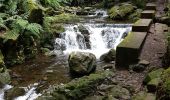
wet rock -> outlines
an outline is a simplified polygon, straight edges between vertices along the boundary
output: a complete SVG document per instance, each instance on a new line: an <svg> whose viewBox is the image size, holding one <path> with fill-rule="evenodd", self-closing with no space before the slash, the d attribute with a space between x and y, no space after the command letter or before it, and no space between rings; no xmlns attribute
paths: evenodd
<svg viewBox="0 0 170 100"><path fill-rule="evenodd" d="M15 87L10 89L6 91L5 92L5 99L8 100L14 100L14 98L21 96L22 96L26 93L25 92L24 88Z"/></svg>
<svg viewBox="0 0 170 100"><path fill-rule="evenodd" d="M137 95L136 95L132 97L132 100L156 100L156 95L154 94L148 93L144 91L139 92Z"/></svg>
<svg viewBox="0 0 170 100"><path fill-rule="evenodd" d="M68 62L69 64L70 71L72 74L76 74L83 75L88 74L92 72L96 69L96 59L95 55L91 54L92 53L80 52L72 52L69 56Z"/></svg>
<svg viewBox="0 0 170 100"><path fill-rule="evenodd" d="M0 73L0 84L4 84L2 85L7 84L9 84L11 82L11 78L9 74L9 71L8 70L4 68Z"/></svg>
<svg viewBox="0 0 170 100"><path fill-rule="evenodd" d="M88 30L81 24L78 26L78 28L81 33L81 34L85 34L89 35L90 34Z"/></svg>
<svg viewBox="0 0 170 100"><path fill-rule="evenodd" d="M90 13L86 10L82 10L84 9L78 11L77 10L76 15L88 15Z"/></svg>
<svg viewBox="0 0 170 100"><path fill-rule="evenodd" d="M55 43L55 47L54 45L55 50L62 50L62 51L66 50L66 47L65 40L60 38L56 38Z"/></svg>
<svg viewBox="0 0 170 100"><path fill-rule="evenodd" d="M124 32L122 36L122 37L124 40L126 36L127 38L128 32Z"/></svg>
<svg viewBox="0 0 170 100"><path fill-rule="evenodd" d="M115 61L116 57L116 51L113 49L112 49L107 53L103 54L100 58L101 61L108 62Z"/></svg>
<svg viewBox="0 0 170 100"><path fill-rule="evenodd" d="M136 72L141 72L145 70L146 68L146 67L151 63L145 60L141 60L137 63L139 64L131 65L130 64L130 69Z"/></svg>
<svg viewBox="0 0 170 100"><path fill-rule="evenodd" d="M148 73L143 82L145 84L146 84L152 80L156 78L160 78L162 73L164 70L165 69L161 68L156 70L155 70L149 73Z"/></svg>
<svg viewBox="0 0 170 100"><path fill-rule="evenodd" d="M146 66L140 64L136 64L134 65L130 65L130 69L136 72L141 72L145 70L146 68Z"/></svg>
<svg viewBox="0 0 170 100"><path fill-rule="evenodd" d="M115 65L113 64L107 64L102 67L104 70L111 69L115 68Z"/></svg>
<svg viewBox="0 0 170 100"><path fill-rule="evenodd" d="M4 61L4 57L0 49L0 86L5 84L9 84L11 82L11 78L9 74L9 70L6 69Z"/></svg>
<svg viewBox="0 0 170 100"><path fill-rule="evenodd" d="M129 91L125 88L122 87L118 85L115 85L111 90L111 92L109 94L113 96L115 98L121 100L130 100L130 95Z"/></svg>
<svg viewBox="0 0 170 100"><path fill-rule="evenodd" d="M90 35L89 37L90 34L88 30L89 29L87 29L82 25L80 24L78 27L78 29L84 37L84 38L86 45L87 49L90 49L91 48L90 41Z"/></svg>

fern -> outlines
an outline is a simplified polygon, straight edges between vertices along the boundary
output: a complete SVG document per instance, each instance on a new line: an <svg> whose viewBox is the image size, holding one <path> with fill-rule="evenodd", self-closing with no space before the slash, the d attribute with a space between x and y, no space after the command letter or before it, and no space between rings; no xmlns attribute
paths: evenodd
<svg viewBox="0 0 170 100"><path fill-rule="evenodd" d="M13 40L17 40L17 38L18 38L20 34L19 35L19 30L18 29L14 29L12 30L6 31L6 33L2 35L2 38L6 39L4 40L9 40L9 39Z"/></svg>
<svg viewBox="0 0 170 100"><path fill-rule="evenodd" d="M27 20L19 19L18 19L14 21L12 27L20 30L25 30L25 29L29 23L28 22Z"/></svg>
<svg viewBox="0 0 170 100"><path fill-rule="evenodd" d="M42 29L41 25L34 23L30 23L32 24L28 24L26 28L26 31L29 31L30 34L37 37L38 39L40 37L40 33L42 30Z"/></svg>

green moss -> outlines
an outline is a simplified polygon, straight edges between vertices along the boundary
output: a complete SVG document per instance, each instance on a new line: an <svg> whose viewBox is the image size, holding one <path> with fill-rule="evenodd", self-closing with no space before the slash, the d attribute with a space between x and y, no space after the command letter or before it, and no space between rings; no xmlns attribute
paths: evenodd
<svg viewBox="0 0 170 100"><path fill-rule="evenodd" d="M134 22L140 19L141 14L142 10L143 9L136 9L138 10L134 10L136 11L134 12L128 16L128 19Z"/></svg>
<svg viewBox="0 0 170 100"><path fill-rule="evenodd" d="M129 4L123 4L120 6L116 6L112 7L109 11L109 17L112 19L121 19L128 15L130 13L134 11L134 9L133 5Z"/></svg>
<svg viewBox="0 0 170 100"><path fill-rule="evenodd" d="M107 78L108 78L114 75L113 72L109 71L106 71L102 72L94 74L90 74L89 76L85 76L81 78L75 79L68 83L64 85L59 85L55 86L55 90L51 92L51 96L48 96L54 99L58 98L59 95L65 96L65 98L75 100L81 99L85 96L91 95L89 94L92 93L97 87L99 85Z"/></svg>
<svg viewBox="0 0 170 100"><path fill-rule="evenodd" d="M165 69L162 68L158 69L149 73L148 73L143 82L146 84L152 80L156 78L160 78L162 73L164 70Z"/></svg>
<svg viewBox="0 0 170 100"><path fill-rule="evenodd" d="M148 93L144 91L139 92L137 95L136 95L132 97L132 100L156 100L156 96L154 94Z"/></svg>

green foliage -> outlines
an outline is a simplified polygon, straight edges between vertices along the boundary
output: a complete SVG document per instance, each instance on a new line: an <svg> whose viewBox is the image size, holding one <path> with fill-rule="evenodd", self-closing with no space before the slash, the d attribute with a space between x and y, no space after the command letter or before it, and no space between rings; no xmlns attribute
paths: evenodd
<svg viewBox="0 0 170 100"><path fill-rule="evenodd" d="M29 33L30 36L34 36L34 37L38 38L40 37L40 33L42 30L42 29L41 25L34 23L30 23L26 20L22 19L16 19L12 24L12 28L11 30L7 30L1 37L5 39L6 40L10 39L14 40L18 40L16 39L20 36L18 35L23 35L27 33Z"/></svg>
<svg viewBox="0 0 170 100"><path fill-rule="evenodd" d="M113 19L120 19L125 17L130 13L134 11L134 9L133 5L129 4L123 4L120 6L116 6L112 7L109 11L109 17Z"/></svg>
<svg viewBox="0 0 170 100"><path fill-rule="evenodd" d="M132 3L138 7L140 8L144 8L146 4L147 0L132 0Z"/></svg>
<svg viewBox="0 0 170 100"><path fill-rule="evenodd" d="M140 19L141 14L142 10L143 9L137 9L136 11L128 16L128 19L134 22L135 22Z"/></svg>
<svg viewBox="0 0 170 100"><path fill-rule="evenodd" d="M3 34L2 38L4 38L6 40L12 39L13 40L17 40L17 38L18 38L20 34L19 35L19 30L17 29L12 29L14 30L10 30Z"/></svg>
<svg viewBox="0 0 170 100"><path fill-rule="evenodd" d="M28 24L26 28L27 32L28 30L32 36L36 36L38 39L40 37L40 33L42 30L42 29L41 25L40 25L36 23L30 23L32 24Z"/></svg>
<svg viewBox="0 0 170 100"><path fill-rule="evenodd" d="M77 15L64 13L59 15L49 17L45 17L44 19L44 23L43 24L46 32L51 33L60 33L64 31L63 24L61 23L74 22L79 20L79 17L75 16Z"/></svg>
<svg viewBox="0 0 170 100"><path fill-rule="evenodd" d="M69 3L71 1L69 0L40 0L41 3L46 6L52 7L56 9L58 8L63 4Z"/></svg>

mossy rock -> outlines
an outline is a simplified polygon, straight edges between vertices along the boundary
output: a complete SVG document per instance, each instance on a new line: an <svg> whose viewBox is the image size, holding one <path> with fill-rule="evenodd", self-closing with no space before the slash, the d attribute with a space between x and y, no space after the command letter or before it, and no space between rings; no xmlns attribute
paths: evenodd
<svg viewBox="0 0 170 100"><path fill-rule="evenodd" d="M111 49L111 50L108 51L110 52L103 54L100 58L100 60L103 61L108 62L115 61L116 57L116 50L115 49Z"/></svg>
<svg viewBox="0 0 170 100"><path fill-rule="evenodd" d="M88 75L90 76L86 76L79 78L75 79L68 83L67 84L54 86L54 87L51 91L49 95L49 91L47 91L48 93L44 94L40 97L41 99L42 100L57 100L55 99L62 96L62 98L66 98L66 100L76 100L85 99L83 98L89 95L94 92L97 88L97 86L101 85L105 80L107 77L107 79L114 76L114 73L110 71L104 71L102 72L97 73L93 74ZM45 99L42 98L47 98Z"/></svg>
<svg viewBox="0 0 170 100"><path fill-rule="evenodd" d="M116 6L112 7L109 11L109 17L112 19L122 19L132 12L134 11L134 6L130 4L123 4L119 6Z"/></svg>
<svg viewBox="0 0 170 100"><path fill-rule="evenodd" d="M69 56L69 57L68 61L71 74L76 75L84 75L89 74L94 71L95 71L96 67L96 59L95 55L91 54L92 53L82 52L72 52Z"/></svg>
<svg viewBox="0 0 170 100"><path fill-rule="evenodd" d="M109 93L109 95L111 95L115 98L123 100L129 100L130 98L130 93L127 89L122 87L123 86L117 85L113 86L113 87Z"/></svg>
<svg viewBox="0 0 170 100"><path fill-rule="evenodd" d="M148 93L144 91L142 91L137 94L138 95L133 96L131 100L156 100L156 95L154 94Z"/></svg>
<svg viewBox="0 0 170 100"><path fill-rule="evenodd" d="M143 82L145 83L143 84L146 84L152 80L156 78L160 78L162 73L164 70L165 69L162 68L155 70L149 73L148 73Z"/></svg>
<svg viewBox="0 0 170 100"><path fill-rule="evenodd" d="M159 84L161 81L161 79L159 78L155 78L151 80L147 85L148 92L156 92L157 88L158 88Z"/></svg>
<svg viewBox="0 0 170 100"><path fill-rule="evenodd" d="M12 100L16 98L16 97L23 96L24 95L26 91L25 92L24 88L15 87L10 89L6 91L5 92L5 99L8 100Z"/></svg>
<svg viewBox="0 0 170 100"><path fill-rule="evenodd" d="M170 98L170 76L169 78L170 74L170 68L169 68L165 70L164 70L161 76L161 83L160 81L159 86L157 90L157 96L158 100L169 100Z"/></svg>

